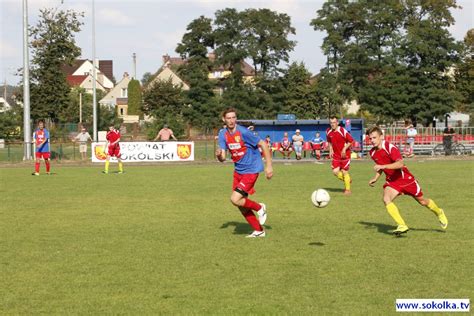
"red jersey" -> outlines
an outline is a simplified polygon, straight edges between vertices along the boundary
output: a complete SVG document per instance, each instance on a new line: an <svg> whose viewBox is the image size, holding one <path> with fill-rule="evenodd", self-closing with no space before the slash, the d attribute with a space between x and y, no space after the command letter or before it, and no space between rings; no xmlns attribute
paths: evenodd
<svg viewBox="0 0 474 316"><path fill-rule="evenodd" d="M237 129L235 133L231 134L228 130L226 130L225 135L225 141L227 145L231 155L233 162L237 162L238 161L244 156L247 151L247 147L244 142L243 139L241 132Z"/></svg>
<svg viewBox="0 0 474 316"><path fill-rule="evenodd" d="M112 131L108 131L106 135L106 138L109 143L109 145L113 143L119 139L120 139L121 136L119 131L115 129Z"/></svg>
<svg viewBox="0 0 474 316"><path fill-rule="evenodd" d="M381 165L385 165L393 163L402 160L401 154L398 148L387 141L382 141L381 145L381 149L374 147L370 150L370 155L376 164ZM386 176L386 181L390 183L393 182L399 182L410 183L416 180L414 177L405 166L400 169L382 169Z"/></svg>
<svg viewBox="0 0 474 316"><path fill-rule="evenodd" d="M342 158L341 153L346 143L352 143L353 139L349 132L344 128L339 126L335 131L330 128L328 128L326 132L326 138L328 142L332 145L334 156L333 154L333 159L337 160ZM346 151L346 159L350 159L350 152L351 154L350 147Z"/></svg>

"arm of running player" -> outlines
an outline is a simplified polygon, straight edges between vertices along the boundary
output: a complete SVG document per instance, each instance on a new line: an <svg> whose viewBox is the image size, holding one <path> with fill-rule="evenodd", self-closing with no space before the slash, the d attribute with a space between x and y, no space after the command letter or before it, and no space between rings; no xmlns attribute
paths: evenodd
<svg viewBox="0 0 474 316"><path fill-rule="evenodd" d="M370 181L369 179L369 186L372 186L372 188L377 181L381 175L382 173L382 171L378 171L374 177L374 179L373 177Z"/></svg>
<svg viewBox="0 0 474 316"><path fill-rule="evenodd" d="M351 146L352 143L350 142L346 142L341 152L341 158L344 158L342 159L346 158L346 153L347 149Z"/></svg>
<svg viewBox="0 0 474 316"><path fill-rule="evenodd" d="M223 149L218 146L215 153L216 157L220 162L224 162L226 159L226 153L225 149Z"/></svg>
<svg viewBox="0 0 474 316"><path fill-rule="evenodd" d="M391 170L400 169L404 167L404 163L403 160L399 160L393 163L384 165L380 165L376 164L374 167L374 170L378 172L383 170L384 169L389 169Z"/></svg>
<svg viewBox="0 0 474 316"><path fill-rule="evenodd" d="M331 158L332 160L334 152L333 151L332 145L329 141L328 143L329 149L329 158Z"/></svg>
<svg viewBox="0 0 474 316"><path fill-rule="evenodd" d="M265 165L265 174L267 179L271 179L273 175L272 160L271 152L266 142L262 140L260 140L258 144L262 149L263 151L266 167Z"/></svg>

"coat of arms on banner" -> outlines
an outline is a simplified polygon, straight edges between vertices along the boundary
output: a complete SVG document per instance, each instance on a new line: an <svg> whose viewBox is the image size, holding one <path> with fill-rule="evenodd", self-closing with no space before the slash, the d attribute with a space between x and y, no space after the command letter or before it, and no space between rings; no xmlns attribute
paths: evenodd
<svg viewBox="0 0 474 316"><path fill-rule="evenodd" d="M94 147L94 151L95 157L99 160L105 160L107 156L106 151L105 153L104 145L97 145Z"/></svg>
<svg viewBox="0 0 474 316"><path fill-rule="evenodd" d="M177 144L177 155L178 155L180 159L186 159L190 157L191 155L191 144Z"/></svg>

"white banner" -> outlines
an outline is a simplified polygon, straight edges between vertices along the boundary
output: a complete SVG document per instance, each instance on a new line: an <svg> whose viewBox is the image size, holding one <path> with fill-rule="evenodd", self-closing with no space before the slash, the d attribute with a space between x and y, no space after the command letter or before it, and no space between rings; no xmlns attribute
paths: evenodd
<svg viewBox="0 0 474 316"><path fill-rule="evenodd" d="M179 161L194 161L194 142L178 142L120 142L120 155L123 162L156 162ZM105 162L107 154L107 149L105 149L105 142L94 142L92 145L92 162ZM116 157L111 157L110 162L117 162Z"/></svg>

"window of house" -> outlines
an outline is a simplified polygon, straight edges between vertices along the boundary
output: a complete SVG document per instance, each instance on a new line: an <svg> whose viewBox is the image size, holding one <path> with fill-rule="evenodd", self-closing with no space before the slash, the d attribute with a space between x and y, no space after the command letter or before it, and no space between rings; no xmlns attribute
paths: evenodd
<svg viewBox="0 0 474 316"><path fill-rule="evenodd" d="M123 117L124 113L124 109L122 108L120 108L120 115L122 115Z"/></svg>
<svg viewBox="0 0 474 316"><path fill-rule="evenodd" d="M121 96L124 97L128 97L128 91L127 91L128 89L126 88L122 88L121 91Z"/></svg>

